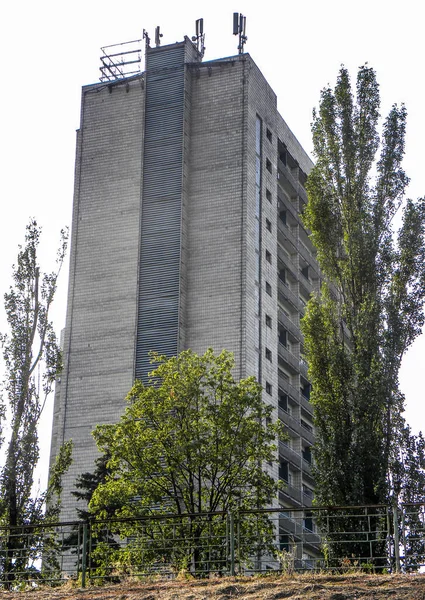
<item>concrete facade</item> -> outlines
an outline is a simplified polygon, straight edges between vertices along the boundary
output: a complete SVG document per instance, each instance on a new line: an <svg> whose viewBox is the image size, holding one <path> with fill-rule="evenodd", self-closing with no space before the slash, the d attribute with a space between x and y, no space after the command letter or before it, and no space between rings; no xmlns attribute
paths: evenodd
<svg viewBox="0 0 425 600"><path fill-rule="evenodd" d="M211 346L217 352L225 348L235 353L237 378L256 374L264 388L264 399L274 406L274 416L284 421L291 443L280 445L280 460L269 469L288 484L278 501L285 508L311 504L312 488L310 447L313 440L312 411L308 401L309 385L303 358L299 319L309 293L319 281L314 251L298 216L306 200L303 184L311 162L277 110L276 96L248 54L202 63L187 37L183 43L148 51L159 58L154 67L164 81L182 66L183 118L179 135L181 150L180 180L178 265L171 275L178 280L177 351L190 348L199 353ZM140 297L144 292L142 275L146 254L141 253L141 232L150 230L143 192L150 169L144 136L155 102L162 102L160 95L147 103L146 94L149 81L149 56L147 72L132 78L83 88L81 122L77 147L69 293L64 343L65 369L56 393L51 457L55 455L63 440L74 439L74 462L64 484L63 518L75 519L75 503L71 494L78 474L92 470L96 452L90 433L96 424L117 421L125 406L125 397L136 376L137 331L140 326ZM167 229L162 230L162 250L158 252L158 269L170 267ZM173 209L165 194L156 200L166 222ZM159 162L168 145L167 135L155 145ZM173 51L184 47L184 67L174 60ZM166 163L161 174L165 189L171 176ZM170 124L170 133L175 141L176 127Z"/></svg>

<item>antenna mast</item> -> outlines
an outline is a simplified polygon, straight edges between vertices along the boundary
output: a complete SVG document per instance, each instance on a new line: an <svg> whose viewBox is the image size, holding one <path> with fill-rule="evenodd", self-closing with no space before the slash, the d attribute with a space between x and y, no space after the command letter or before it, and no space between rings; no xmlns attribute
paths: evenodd
<svg viewBox="0 0 425 600"><path fill-rule="evenodd" d="M233 13L233 35L239 35L239 39L238 52L239 54L243 54L245 44L247 40L246 31L246 17L241 13Z"/></svg>
<svg viewBox="0 0 425 600"><path fill-rule="evenodd" d="M202 58L203 58L205 51L205 44L204 46L205 39L205 35L203 29L203 18L201 18L196 20L196 35L192 37L192 42L196 42L197 48L198 51L201 57Z"/></svg>

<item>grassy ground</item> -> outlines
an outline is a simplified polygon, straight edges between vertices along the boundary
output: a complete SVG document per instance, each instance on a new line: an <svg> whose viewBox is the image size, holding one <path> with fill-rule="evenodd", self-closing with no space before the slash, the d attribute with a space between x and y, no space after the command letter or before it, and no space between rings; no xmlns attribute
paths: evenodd
<svg viewBox="0 0 425 600"><path fill-rule="evenodd" d="M101 587L89 587L84 590L75 588L68 584L58 588L40 588L29 591L15 592L0 591L0 600L159 600L231 600L235 599L254 600L276 600L281 599L304 600L379 600L387 599L425 600L425 575L375 575L351 574L349 575L319 575L277 576L242 578L237 577L198 581L182 581L176 580L164 582L131 582Z"/></svg>

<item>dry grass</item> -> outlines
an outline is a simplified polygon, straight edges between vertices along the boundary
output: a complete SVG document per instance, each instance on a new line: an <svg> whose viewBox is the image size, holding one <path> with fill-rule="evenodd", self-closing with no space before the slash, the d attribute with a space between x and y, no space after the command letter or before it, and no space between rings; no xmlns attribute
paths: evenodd
<svg viewBox="0 0 425 600"><path fill-rule="evenodd" d="M354 574L350 575L311 575L228 578L198 581L177 581L128 582L115 585L79 589L67 584L58 588L46 588L20 592L0 592L0 600L150 600L231 600L235 599L254 600L277 600L281 599L304 600L377 600L389 599L425 600L425 575L375 575Z"/></svg>

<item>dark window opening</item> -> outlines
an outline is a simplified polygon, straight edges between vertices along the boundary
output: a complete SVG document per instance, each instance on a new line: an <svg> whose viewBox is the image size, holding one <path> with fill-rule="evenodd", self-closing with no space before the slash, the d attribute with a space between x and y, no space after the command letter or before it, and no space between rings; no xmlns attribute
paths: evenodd
<svg viewBox="0 0 425 600"><path fill-rule="evenodd" d="M270 233L272 230L272 225L270 220L266 218L266 228Z"/></svg>
<svg viewBox="0 0 425 600"><path fill-rule="evenodd" d="M313 427L306 422L305 420L301 419L301 426L305 429L311 433L313 433Z"/></svg>
<svg viewBox="0 0 425 600"><path fill-rule="evenodd" d="M265 355L266 359L270 361L271 363L272 361L272 353L270 349L268 348L266 348L265 351Z"/></svg>
<svg viewBox="0 0 425 600"><path fill-rule="evenodd" d="M272 290L271 286L269 282L266 282L265 286L266 292L269 296L272 296Z"/></svg>
<svg viewBox="0 0 425 600"><path fill-rule="evenodd" d="M272 262L272 257L271 253L267 250L265 252L265 257L267 262L271 264Z"/></svg>
<svg viewBox="0 0 425 600"><path fill-rule="evenodd" d="M285 534L280 534L279 537L279 545L280 551L290 552L289 535Z"/></svg>
<svg viewBox="0 0 425 600"><path fill-rule="evenodd" d="M311 512L307 512L304 519L304 525L305 529L312 532L313 530L313 521L312 514Z"/></svg>
<svg viewBox="0 0 425 600"><path fill-rule="evenodd" d="M288 412L288 395L280 392L279 394L278 401L278 405L280 409L286 412Z"/></svg>
<svg viewBox="0 0 425 600"><path fill-rule="evenodd" d="M311 464L312 460L312 458L311 447L308 446L303 449L302 454L303 459L308 463Z"/></svg>
<svg viewBox="0 0 425 600"><path fill-rule="evenodd" d="M266 197L269 202L272 202L272 195L269 189L266 189Z"/></svg>
<svg viewBox="0 0 425 600"><path fill-rule="evenodd" d="M303 275L308 281L309 279L309 267L308 265L301 269L302 276Z"/></svg>
<svg viewBox="0 0 425 600"><path fill-rule="evenodd" d="M265 316L265 323L267 327L271 328L272 326L272 319L267 313Z"/></svg>
<svg viewBox="0 0 425 600"><path fill-rule="evenodd" d="M266 136L269 141L272 142L272 133L267 127L266 132Z"/></svg>
<svg viewBox="0 0 425 600"><path fill-rule="evenodd" d="M270 383L266 381L265 389L267 394L272 395L272 384L270 384Z"/></svg>
<svg viewBox="0 0 425 600"><path fill-rule="evenodd" d="M287 330L279 328L279 343L285 347L286 348L288 344L288 334Z"/></svg>
<svg viewBox="0 0 425 600"><path fill-rule="evenodd" d="M287 482L289 481L289 468L288 463L284 461L280 461L279 468L279 478Z"/></svg>
<svg viewBox="0 0 425 600"><path fill-rule="evenodd" d="M266 159L266 168L271 174L272 172L272 165L271 161L267 158Z"/></svg>
<svg viewBox="0 0 425 600"><path fill-rule="evenodd" d="M302 384L301 385L301 393L305 399L310 400L311 386L311 384L307 382L308 383Z"/></svg>

